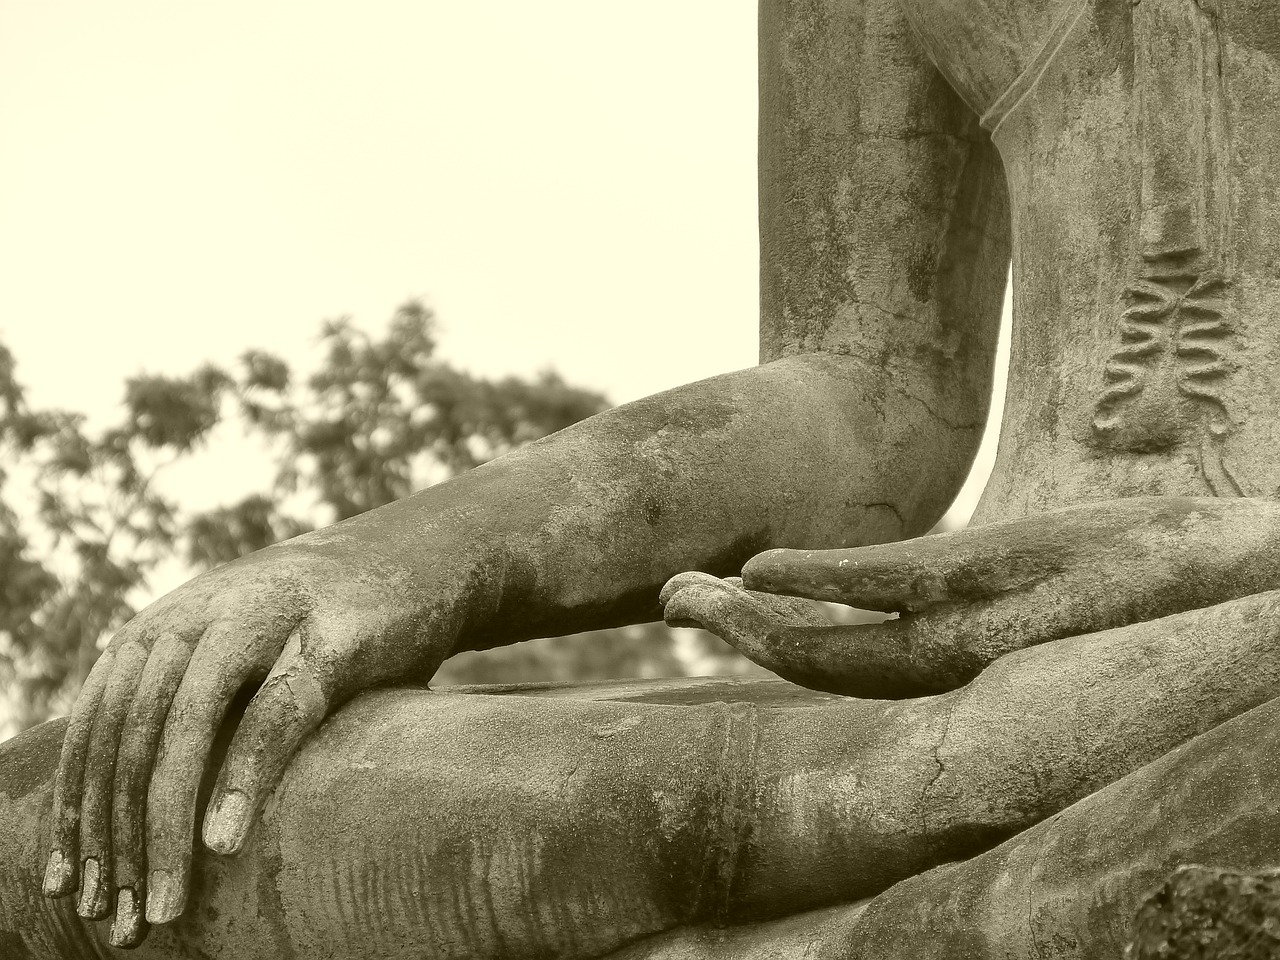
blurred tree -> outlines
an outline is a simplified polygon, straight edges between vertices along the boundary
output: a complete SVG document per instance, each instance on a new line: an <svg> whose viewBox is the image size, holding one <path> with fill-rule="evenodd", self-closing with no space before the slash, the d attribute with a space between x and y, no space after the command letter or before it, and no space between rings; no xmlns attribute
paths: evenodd
<svg viewBox="0 0 1280 960"><path fill-rule="evenodd" d="M106 639L135 613L158 566L177 557L196 570L212 567L306 530L370 510L581 420L607 407L604 396L569 385L551 371L532 379L481 380L439 359L433 314L415 300L400 306L381 338L372 337L344 318L323 324L320 341L323 358L319 368L301 384L285 360L262 351L248 350L231 372L207 364L185 378L143 374L127 380L120 423L90 430L84 416L60 410L32 410L14 375L14 357L0 346L0 483L0 683L9 690L9 727L20 729L68 707ZM716 638L694 631L671 632L661 625L644 625L463 655L447 662L435 682L456 683L761 672ZM250 434L266 439L276 472L274 486L213 510L190 512L161 491L158 479L168 467L205 446L215 426L238 419Z"/></svg>

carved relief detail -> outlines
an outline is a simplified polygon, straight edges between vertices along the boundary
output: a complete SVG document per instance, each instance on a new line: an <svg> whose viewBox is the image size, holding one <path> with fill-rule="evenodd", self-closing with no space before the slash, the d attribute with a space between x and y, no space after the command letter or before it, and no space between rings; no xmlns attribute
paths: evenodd
<svg viewBox="0 0 1280 960"><path fill-rule="evenodd" d="M1203 428L1211 437L1222 437L1232 428L1224 397L1225 382L1234 367L1226 354L1231 333L1224 279L1214 274L1177 273L1141 278L1124 291L1129 305L1119 320L1120 345L1104 366L1104 390L1096 405L1093 426L1097 438L1106 446L1141 452L1168 448L1190 439Z"/></svg>

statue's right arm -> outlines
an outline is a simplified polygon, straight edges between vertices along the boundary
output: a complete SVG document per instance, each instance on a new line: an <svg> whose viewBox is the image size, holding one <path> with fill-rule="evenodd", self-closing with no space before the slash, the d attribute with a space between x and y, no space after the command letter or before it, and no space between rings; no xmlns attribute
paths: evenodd
<svg viewBox="0 0 1280 960"><path fill-rule="evenodd" d="M372 685L426 678L454 651L659 617L658 589L669 576L690 568L728 574L769 546L841 547L916 536L935 522L966 477L985 419L1008 249L1007 207L999 161L973 118L915 47L893 3L825 0L813 31L789 5L769 0L762 7L762 364L611 410L462 476L351 520L264 550L200 576L147 608L116 635L93 670L73 713L58 772L46 893L60 896L80 888L80 913L99 918L117 912L114 942L137 943L150 922L170 921L185 909L199 787L216 730L238 691L261 681L221 767L204 822L204 842L217 853L237 851L298 743L341 703Z"/></svg>

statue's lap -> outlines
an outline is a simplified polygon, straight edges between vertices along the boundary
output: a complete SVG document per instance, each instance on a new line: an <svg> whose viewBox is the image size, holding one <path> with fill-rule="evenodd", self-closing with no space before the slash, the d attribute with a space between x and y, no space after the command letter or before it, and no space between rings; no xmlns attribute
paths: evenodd
<svg viewBox="0 0 1280 960"><path fill-rule="evenodd" d="M401 941L436 943L446 956L482 956L518 942L526 952L589 956L706 914L715 892L713 855L723 825L717 812L735 790L736 745L751 740L761 711L818 709L844 699L775 680L693 679L382 690L359 697L329 720L297 756L243 854L220 859L198 849L188 912L178 923L154 929L136 956L184 956L235 944L245 957L287 955L276 951L349 949L352 956L395 954ZM94 924L74 918L72 898L49 902L39 895L52 784L65 723L60 719L26 732L0 749L0 931L14 929L21 914L45 926L50 956L76 956L90 936L105 945L110 921Z"/></svg>

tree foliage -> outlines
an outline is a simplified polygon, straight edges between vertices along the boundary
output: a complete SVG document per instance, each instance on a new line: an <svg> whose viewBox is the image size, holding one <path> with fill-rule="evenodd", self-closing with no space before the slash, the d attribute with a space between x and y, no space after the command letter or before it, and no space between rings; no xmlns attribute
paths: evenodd
<svg viewBox="0 0 1280 960"><path fill-rule="evenodd" d="M435 319L423 304L412 300L399 308L381 336L367 334L346 317L321 326L319 367L302 380L280 356L248 349L232 370L207 364L185 376L143 374L127 379L118 420L103 427L76 412L32 408L16 376L14 356L0 344L0 585L0 681L9 691L10 727L21 728L67 708L104 643L149 597L149 583L161 566L179 559L195 573L312 528L372 509L583 419L608 405L603 395L569 385L551 371L532 379L476 377L439 358ZM676 648L667 630L649 625L600 636L560 639L465 655L446 664L439 678L446 683L668 675L696 669L733 673L750 667L709 635ZM217 426L233 422L266 443L276 476L271 486L205 512L186 509L163 487L162 476L175 464L206 448Z"/></svg>

